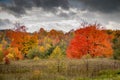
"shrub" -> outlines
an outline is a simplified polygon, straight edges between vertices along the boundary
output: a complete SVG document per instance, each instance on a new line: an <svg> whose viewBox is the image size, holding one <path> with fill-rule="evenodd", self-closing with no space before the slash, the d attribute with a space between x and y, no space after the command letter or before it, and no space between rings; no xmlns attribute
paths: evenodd
<svg viewBox="0 0 120 80"><path fill-rule="evenodd" d="M40 59L37 55L36 58L35 56L33 60L38 61L36 60L40 60Z"/></svg>
<svg viewBox="0 0 120 80"><path fill-rule="evenodd" d="M40 57L41 55L40 51L38 47L34 47L34 48L28 51L27 57L30 59L32 59L37 56Z"/></svg>
<svg viewBox="0 0 120 80"><path fill-rule="evenodd" d="M82 59L91 59L93 57L89 54L87 54L83 56Z"/></svg>
<svg viewBox="0 0 120 80"><path fill-rule="evenodd" d="M41 52L40 51L38 47L36 47L32 48L32 49L28 51L27 57L30 59L33 59L35 57L43 58L44 54Z"/></svg>
<svg viewBox="0 0 120 80"><path fill-rule="evenodd" d="M120 50L116 49L117 50L114 50L113 58L116 59L120 60Z"/></svg>

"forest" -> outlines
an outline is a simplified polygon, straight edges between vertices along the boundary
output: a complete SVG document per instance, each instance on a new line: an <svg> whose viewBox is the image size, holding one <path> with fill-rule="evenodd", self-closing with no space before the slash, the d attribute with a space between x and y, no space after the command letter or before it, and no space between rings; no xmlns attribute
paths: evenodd
<svg viewBox="0 0 120 80"><path fill-rule="evenodd" d="M39 31L33 32L35 33L30 33L25 30L27 30L26 26L22 25L23 26L17 26L16 25L14 29L2 30L0 32L0 65L0 75L1 80L7 80L1 77L3 74L8 73L6 74L13 72L19 72L23 74L24 72L29 71L31 67L29 66L35 66L38 68L32 69L35 76L36 75L38 76L37 77L33 76L31 80L36 80L34 79L41 80L47 80L51 77L47 75L48 79L43 79L45 78L45 74L44 73L44 78L39 77L38 75L41 75L40 71L43 70L43 72L47 71L42 66L46 65L48 66L52 65L52 67L47 67L48 72L45 73L48 75L47 73L54 73L56 72L60 74L59 76L60 79L57 79L54 76L51 80L70 80L69 78L65 79L61 79L60 75L65 75L66 72L67 76L67 77L74 76L79 73L79 75L85 71L82 69L84 71L79 72L77 72L81 65L85 67L85 69L88 73L88 75L86 71L82 77L87 75L87 77L92 77L97 75L99 71L104 70L109 67L110 71L112 69L114 70L119 69L120 65L119 61L120 57L120 30L108 30L102 27L98 24L89 24L87 25L81 25L81 27L75 30L72 30L68 32L64 32L62 31L51 29L53 30L48 31L43 28L40 28ZM15 65L19 70L13 70L13 62ZM106 74L111 73L113 74L118 71L112 72L108 71L108 73L104 71L102 72ZM15 79L16 80L30 80L27 75L27 79ZM28 68L25 67L25 69L21 71L22 67L23 67L22 65L26 66L26 64ZM86 79L72 79L75 80L89 80L88 78ZM30 62L28 61L31 60L36 62ZM100 69L96 68L96 64ZM88 66L92 65L92 69ZM92 61L95 62L94 66L92 62ZM120 78L119 76L119 78L114 80L119 80ZM4 71L3 66L6 70ZM86 63L82 65L83 62ZM65 65L69 67L66 68ZM80 65L79 63L80 61L81 63ZM20 68L17 66L21 66ZM71 70L71 66L73 67ZM7 70L9 72L5 72ZM82 63L81 60L83 60L83 61ZM74 74L70 73L73 72ZM19 78L18 75L16 76ZM88 70L90 69L91 71Z"/></svg>

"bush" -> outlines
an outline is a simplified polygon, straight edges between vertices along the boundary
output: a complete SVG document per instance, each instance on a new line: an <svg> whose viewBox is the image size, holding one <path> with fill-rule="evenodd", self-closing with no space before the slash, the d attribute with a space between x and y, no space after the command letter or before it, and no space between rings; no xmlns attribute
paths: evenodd
<svg viewBox="0 0 120 80"><path fill-rule="evenodd" d="M82 59L91 59L93 57L89 54L87 54L83 56Z"/></svg>
<svg viewBox="0 0 120 80"><path fill-rule="evenodd" d="M34 59L34 57L44 58L44 54L45 55L42 51L41 53L38 47L35 47L33 48L32 49L28 51L27 57L30 59Z"/></svg>
<svg viewBox="0 0 120 80"><path fill-rule="evenodd" d="M114 51L113 58L116 59L120 60L120 37L115 37L115 39L113 39L113 47Z"/></svg>
<svg viewBox="0 0 120 80"><path fill-rule="evenodd" d="M120 60L120 50L116 49L117 50L114 50L113 58L116 59Z"/></svg>

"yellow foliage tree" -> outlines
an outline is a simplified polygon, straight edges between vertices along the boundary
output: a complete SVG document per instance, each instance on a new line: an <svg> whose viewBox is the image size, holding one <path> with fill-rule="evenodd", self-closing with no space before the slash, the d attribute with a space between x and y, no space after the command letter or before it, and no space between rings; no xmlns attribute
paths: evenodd
<svg viewBox="0 0 120 80"><path fill-rule="evenodd" d="M59 46L56 46L56 47L53 51L50 56L50 58L57 58L58 59L63 58L63 55L61 50Z"/></svg>
<svg viewBox="0 0 120 80"><path fill-rule="evenodd" d="M37 45L37 37L35 35L31 36L30 35L26 35L26 37L24 37L24 41L22 42L22 46L21 51L24 55L28 54L28 51L33 48L33 47Z"/></svg>

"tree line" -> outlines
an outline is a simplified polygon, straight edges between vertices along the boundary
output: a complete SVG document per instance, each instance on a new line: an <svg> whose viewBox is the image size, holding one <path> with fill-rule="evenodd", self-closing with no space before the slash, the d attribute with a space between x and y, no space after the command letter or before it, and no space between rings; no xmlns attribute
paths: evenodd
<svg viewBox="0 0 120 80"><path fill-rule="evenodd" d="M97 24L88 24L90 25L85 25L80 28L76 30L72 30L66 33L61 31L58 31L53 29L49 31L44 30L44 28L39 28L41 29L37 32L31 33L26 32L26 26L18 26L13 29L6 30L2 31L0 31L0 61L4 61L7 65L8 64L10 60L15 60L34 59L38 59L59 58L65 58L63 57L72 58L76 58L78 59L90 57L90 58L101 57L110 57L116 59L120 59L120 50L119 52L120 46L120 30L107 30L103 28L102 28Z"/></svg>

